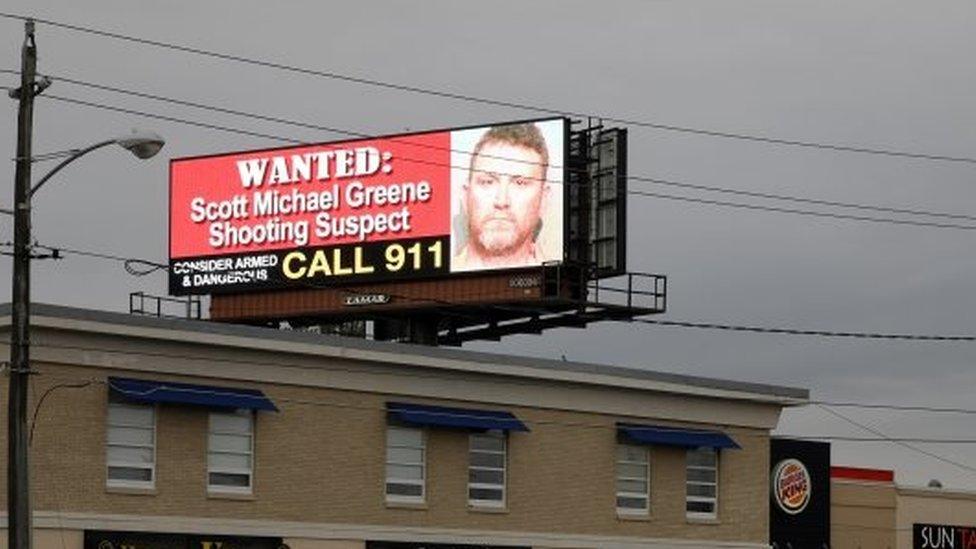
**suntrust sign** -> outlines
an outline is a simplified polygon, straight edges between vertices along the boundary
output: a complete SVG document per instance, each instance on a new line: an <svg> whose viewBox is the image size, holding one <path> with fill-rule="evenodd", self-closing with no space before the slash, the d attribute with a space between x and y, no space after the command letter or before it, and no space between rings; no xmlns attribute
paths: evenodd
<svg viewBox="0 0 976 549"><path fill-rule="evenodd" d="M976 549L976 527L970 526L957 526L930 524L923 524L915 523L913 527L913 549Z"/></svg>
<svg viewBox="0 0 976 549"><path fill-rule="evenodd" d="M564 259L563 173L567 120L553 119L267 150L172 160L170 170L170 289L175 295L295 286L316 287L342 282L446 275L460 272L529 267Z"/></svg>

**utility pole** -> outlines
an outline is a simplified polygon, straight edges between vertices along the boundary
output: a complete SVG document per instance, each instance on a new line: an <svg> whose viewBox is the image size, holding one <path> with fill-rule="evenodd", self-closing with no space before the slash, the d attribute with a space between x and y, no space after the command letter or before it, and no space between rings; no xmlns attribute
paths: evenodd
<svg viewBox="0 0 976 549"><path fill-rule="evenodd" d="M30 339L30 264L33 254L31 247L31 202L33 194L56 173L75 160L95 150L114 144L124 147L141 160L151 158L161 150L165 142L160 136L150 132L140 132L114 139L105 140L75 151L31 186L33 108L34 98L42 93L51 83L50 79L42 76L39 81L35 81L37 56L33 19L27 19L25 23L25 39L22 50L21 86L8 94L19 101L17 154L14 188L14 254L12 288L12 324L10 348L8 416L7 509L8 525L8 549L30 549L32 545L32 516L30 504L27 413L28 388L32 370L29 359Z"/></svg>
<svg viewBox="0 0 976 549"><path fill-rule="evenodd" d="M30 370L29 353L29 305L30 233L31 215L30 208L33 107L38 88L35 82L37 54L34 36L34 20L26 20L25 25L25 39L22 49L21 84L19 89L11 91L10 95L19 101L16 164L13 207L15 220L12 295L12 322L8 409L7 516L8 524L8 549L30 549L32 544L27 435L27 399Z"/></svg>

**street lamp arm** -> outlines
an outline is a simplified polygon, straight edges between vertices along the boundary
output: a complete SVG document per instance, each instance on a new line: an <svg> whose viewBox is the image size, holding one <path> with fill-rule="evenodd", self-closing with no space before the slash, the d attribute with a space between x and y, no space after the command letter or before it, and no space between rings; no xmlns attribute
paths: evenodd
<svg viewBox="0 0 976 549"><path fill-rule="evenodd" d="M100 148L116 143L117 139L106 140L76 151L70 156L61 162L45 175L35 184L31 188L29 192L29 197L32 197L40 188L44 184L54 175L72 162L82 156Z"/></svg>

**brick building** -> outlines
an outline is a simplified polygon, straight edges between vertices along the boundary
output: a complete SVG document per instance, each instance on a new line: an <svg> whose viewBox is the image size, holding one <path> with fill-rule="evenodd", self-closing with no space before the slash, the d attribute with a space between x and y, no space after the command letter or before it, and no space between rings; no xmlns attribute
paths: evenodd
<svg viewBox="0 0 976 549"><path fill-rule="evenodd" d="M938 485L925 487L896 484L893 470L835 466L831 470L832 547L836 549L963 549L976 547L976 491L945 489Z"/></svg>
<svg viewBox="0 0 976 549"><path fill-rule="evenodd" d="M31 453L35 538L38 549L276 548L283 543L293 549L376 549L447 545L596 548L767 547L768 540L770 432L784 407L806 402L806 390L605 366L413 346L252 327L152 318L35 304L32 322L32 411L36 406ZM9 307L0 309L0 324L9 331Z"/></svg>

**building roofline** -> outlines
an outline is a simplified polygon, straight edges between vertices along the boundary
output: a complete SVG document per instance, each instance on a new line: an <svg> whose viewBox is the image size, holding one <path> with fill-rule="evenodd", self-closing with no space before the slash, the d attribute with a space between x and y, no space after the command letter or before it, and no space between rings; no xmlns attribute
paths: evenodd
<svg viewBox="0 0 976 549"><path fill-rule="evenodd" d="M890 483L894 483L894 471L889 469L881 469L846 466L830 466L830 479L835 480L868 481L873 482Z"/></svg>
<svg viewBox="0 0 976 549"><path fill-rule="evenodd" d="M904 496L961 500L976 501L976 491L957 489L935 488L923 486L905 485L896 485L896 490L899 495Z"/></svg>
<svg viewBox="0 0 976 549"><path fill-rule="evenodd" d="M205 321L154 317L39 303L32 303L32 324L36 326L198 343L221 339L220 344L246 348L266 348L272 346L281 351L281 344L296 344L285 350L301 354L316 354L340 356L390 363L404 363L445 369L475 371L540 379L637 388L684 394L762 402L787 406L805 404L809 398L809 391L805 389L663 372L627 367L480 352L457 349L368 340L356 338ZM0 307L0 330L10 327L11 303L2 303Z"/></svg>

